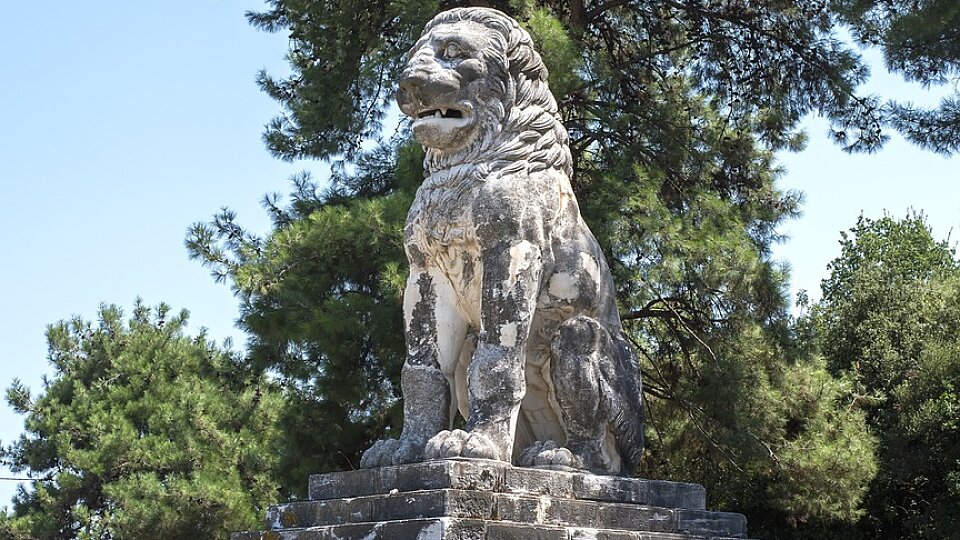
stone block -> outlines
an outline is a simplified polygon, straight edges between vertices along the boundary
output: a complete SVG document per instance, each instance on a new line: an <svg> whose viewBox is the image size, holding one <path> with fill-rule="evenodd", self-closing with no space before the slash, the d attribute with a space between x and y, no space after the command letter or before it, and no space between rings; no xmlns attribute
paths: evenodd
<svg viewBox="0 0 960 540"><path fill-rule="evenodd" d="M368 540L394 538L398 539L405 538L416 539L422 535L426 538L434 538L439 539L443 538L443 522L434 518L434 520L409 520L385 522L348 524L324 527L315 530L325 531L329 539L346 540Z"/></svg>
<svg viewBox="0 0 960 540"><path fill-rule="evenodd" d="M639 537L638 533L630 531L623 531L605 530L586 528L568 528L568 534L569 540L638 540Z"/></svg>
<svg viewBox="0 0 960 540"><path fill-rule="evenodd" d="M573 482L574 474L560 471L545 470L528 468L512 467L505 470L502 491L510 493L541 495L549 495L561 498L573 498Z"/></svg>
<svg viewBox="0 0 960 540"><path fill-rule="evenodd" d="M363 497L351 499L336 499L317 501L301 501L272 506L267 510L266 528L276 530L287 528L295 528L375 520L372 505L374 497Z"/></svg>
<svg viewBox="0 0 960 540"><path fill-rule="evenodd" d="M354 523L450 517L458 518L490 519L495 515L496 494L488 491L442 490L421 491L368 496L349 499L333 499L314 501L301 501L272 506L267 511L266 528L275 530Z"/></svg>
<svg viewBox="0 0 960 540"><path fill-rule="evenodd" d="M384 467L376 469L376 486L379 494L388 493L394 491L403 492L438 489L452 488L451 482L457 476L452 470L452 463L443 461L429 461L413 465Z"/></svg>
<svg viewBox="0 0 960 540"><path fill-rule="evenodd" d="M573 497L579 499L640 504L673 508L687 508L697 510L705 509L706 496L705 489L698 484L595 475L579 473L573 475Z"/></svg>
<svg viewBox="0 0 960 540"><path fill-rule="evenodd" d="M494 515L497 520L520 522L527 522L540 515L540 498L510 494L499 494L496 498Z"/></svg>
<svg viewBox="0 0 960 540"><path fill-rule="evenodd" d="M309 499L314 500L355 497L380 493L416 491L436 489L465 489L487 491L497 491L503 478L503 471L510 466L501 462L486 460L438 460L413 464L311 475L308 486Z"/></svg>
<svg viewBox="0 0 960 540"><path fill-rule="evenodd" d="M674 509L659 508L618 504L604 504L599 506L598 513L598 523L602 528L641 531L670 532L676 531L676 515Z"/></svg>
<svg viewBox="0 0 960 540"><path fill-rule="evenodd" d="M449 486L454 489L490 491L500 491L504 482L506 471L514 468L503 462L488 460L481 460L463 459L461 460L446 460L450 467L452 478Z"/></svg>
<svg viewBox="0 0 960 540"><path fill-rule="evenodd" d="M550 524L567 525L578 527L591 528L600 526L598 513L599 505L590 501L581 501L570 499L559 499L548 497L541 497L541 510L542 522Z"/></svg>
<svg viewBox="0 0 960 540"><path fill-rule="evenodd" d="M572 475L574 498L599 501L626 502L640 504L649 504L650 492L648 488L649 482L635 479L585 474L581 473Z"/></svg>
<svg viewBox="0 0 960 540"><path fill-rule="evenodd" d="M487 519L492 517L495 501L493 493L487 492L456 490L438 490L434 491L426 491L399 493L373 500L373 520L409 519L441 517Z"/></svg>
<svg viewBox="0 0 960 540"><path fill-rule="evenodd" d="M685 510L677 510L677 530L691 534L709 536L722 536L736 538L746 538L746 519L744 515L738 513Z"/></svg>
<svg viewBox="0 0 960 540"><path fill-rule="evenodd" d="M379 469L364 469L359 470L310 475L308 483L308 495L310 500L317 500L347 498L374 494L379 492L377 477L379 473Z"/></svg>
<svg viewBox="0 0 960 540"><path fill-rule="evenodd" d="M674 533L654 532L641 532L637 534L639 540L690 540L694 538L697 540L706 540L703 536L691 537L690 535ZM718 540L712 538L709 540Z"/></svg>
<svg viewBox="0 0 960 540"><path fill-rule="evenodd" d="M704 510L706 502L706 489L699 484L654 480L643 481L647 484L648 498L645 504L652 506L660 506L681 509Z"/></svg>
<svg viewBox="0 0 960 540"><path fill-rule="evenodd" d="M461 520L453 520L448 523L447 528L447 534L451 540L485 540L486 536L486 521L480 520L463 519Z"/></svg>
<svg viewBox="0 0 960 540"><path fill-rule="evenodd" d="M486 529L486 540L568 540L567 535L567 531L561 527L553 527L538 525L518 524L506 522L491 522Z"/></svg>
<svg viewBox="0 0 960 540"><path fill-rule="evenodd" d="M375 498L372 503L373 509L372 520L380 521L443 517L447 512L449 499L445 491L427 491L425 492L410 492Z"/></svg>
<svg viewBox="0 0 960 540"><path fill-rule="evenodd" d="M325 529L301 529L303 530L288 531L282 532L279 540L337 540L331 535L329 530Z"/></svg>

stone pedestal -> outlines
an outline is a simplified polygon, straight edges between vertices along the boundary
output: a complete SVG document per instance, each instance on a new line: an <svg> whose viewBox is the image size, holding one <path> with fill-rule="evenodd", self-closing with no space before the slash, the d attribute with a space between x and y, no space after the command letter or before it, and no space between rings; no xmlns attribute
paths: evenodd
<svg viewBox="0 0 960 540"><path fill-rule="evenodd" d="M502 462L479 460L442 460L402 466L313 475L309 483L309 500L292 502L269 508L265 531L234 533L232 540L662 540L746 538L746 520L742 514L705 511L705 490L701 485L512 467Z"/></svg>

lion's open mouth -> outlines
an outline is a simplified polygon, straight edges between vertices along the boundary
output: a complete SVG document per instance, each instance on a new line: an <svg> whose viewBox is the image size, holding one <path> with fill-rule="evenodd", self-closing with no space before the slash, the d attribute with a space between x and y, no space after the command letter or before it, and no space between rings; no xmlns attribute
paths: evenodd
<svg viewBox="0 0 960 540"><path fill-rule="evenodd" d="M453 106L445 106L419 109L412 115L413 119L412 128L417 139L425 146L433 148L452 148L459 147L471 135L475 122L475 115L468 104Z"/></svg>
<svg viewBox="0 0 960 540"><path fill-rule="evenodd" d="M441 108L439 109L430 109L421 111L416 115L419 120L432 118L441 119L463 119L463 111L457 109L449 108Z"/></svg>

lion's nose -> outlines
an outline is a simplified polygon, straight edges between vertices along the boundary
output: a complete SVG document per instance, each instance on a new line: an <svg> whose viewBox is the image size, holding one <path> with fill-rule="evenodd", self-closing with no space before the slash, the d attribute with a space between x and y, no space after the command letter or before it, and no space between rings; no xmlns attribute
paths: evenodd
<svg viewBox="0 0 960 540"><path fill-rule="evenodd" d="M402 92L409 93L415 93L419 88L423 86L427 79L427 75L422 71L419 70L415 71L405 71L399 84L399 88Z"/></svg>
<svg viewBox="0 0 960 540"><path fill-rule="evenodd" d="M439 73L421 69L409 69L404 72L399 85L399 90L397 94L397 100L403 110L403 105L422 104L433 104L439 101L447 101L460 90L459 81L448 73L440 72Z"/></svg>

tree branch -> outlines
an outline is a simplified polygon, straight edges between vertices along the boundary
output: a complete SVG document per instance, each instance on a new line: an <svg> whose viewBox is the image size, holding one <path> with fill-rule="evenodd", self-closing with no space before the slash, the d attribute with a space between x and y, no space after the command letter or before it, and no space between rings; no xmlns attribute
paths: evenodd
<svg viewBox="0 0 960 540"><path fill-rule="evenodd" d="M588 20L583 0L570 0L570 24L572 32L577 39L580 39L586 27Z"/></svg>
<svg viewBox="0 0 960 540"><path fill-rule="evenodd" d="M634 0L608 0L608 1L590 10L586 13L585 18L587 23L591 22L604 12L630 3Z"/></svg>
<svg viewBox="0 0 960 540"><path fill-rule="evenodd" d="M659 297L650 301L642 308L621 314L621 320L633 320L645 318L661 318L670 319L679 317L679 314L670 306L669 302L678 300L674 298L663 298ZM665 304L669 309L657 309L653 307L658 304Z"/></svg>

